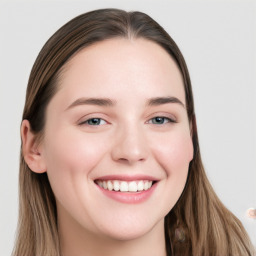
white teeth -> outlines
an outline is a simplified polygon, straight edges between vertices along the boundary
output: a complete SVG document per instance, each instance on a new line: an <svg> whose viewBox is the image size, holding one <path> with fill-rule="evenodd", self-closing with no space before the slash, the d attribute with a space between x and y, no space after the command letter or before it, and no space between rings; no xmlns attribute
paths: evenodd
<svg viewBox="0 0 256 256"><path fill-rule="evenodd" d="M149 188L149 184L147 180L144 184L144 190L147 190Z"/></svg>
<svg viewBox="0 0 256 256"><path fill-rule="evenodd" d="M139 181L138 185L137 186L138 191L142 191L144 189L144 185L143 181Z"/></svg>
<svg viewBox="0 0 256 256"><path fill-rule="evenodd" d="M107 186L108 190L112 191L113 189L113 185L111 181L107 181Z"/></svg>
<svg viewBox="0 0 256 256"><path fill-rule="evenodd" d="M137 185L135 181L131 181L133 182L130 182L128 186L128 190L131 192L137 192Z"/></svg>
<svg viewBox="0 0 256 256"><path fill-rule="evenodd" d="M129 191L129 187L127 182L123 181L122 181L120 185L120 191L123 192L128 192Z"/></svg>
<svg viewBox="0 0 256 256"><path fill-rule="evenodd" d="M114 183L114 189L115 191L119 191L120 189L119 182L115 180Z"/></svg>
<svg viewBox="0 0 256 256"><path fill-rule="evenodd" d="M144 180L136 181L129 181L131 182L124 181L120 181L116 180L112 181L111 180L105 181L107 180L102 181L98 180L95 182L101 187L107 190L112 191L131 192L137 192L145 190L148 190L152 185L152 181L142 181Z"/></svg>
<svg viewBox="0 0 256 256"><path fill-rule="evenodd" d="M106 189L107 189L107 182L105 181L103 181L103 188Z"/></svg>

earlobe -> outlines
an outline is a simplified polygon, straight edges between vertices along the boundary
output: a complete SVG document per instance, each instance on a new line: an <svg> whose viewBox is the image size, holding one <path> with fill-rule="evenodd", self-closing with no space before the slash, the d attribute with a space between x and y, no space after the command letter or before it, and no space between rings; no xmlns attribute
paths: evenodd
<svg viewBox="0 0 256 256"><path fill-rule="evenodd" d="M22 148L22 152L24 159L28 166L31 170L32 171L36 173L42 173L46 172L46 166L43 158L42 153L40 150L37 139L36 140L36 135L32 132L30 124L28 120L23 120L21 127Z"/></svg>

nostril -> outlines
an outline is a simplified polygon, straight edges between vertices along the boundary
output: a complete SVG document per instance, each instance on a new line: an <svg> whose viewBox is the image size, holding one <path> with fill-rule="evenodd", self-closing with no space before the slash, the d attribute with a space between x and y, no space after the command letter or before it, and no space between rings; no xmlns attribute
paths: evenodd
<svg viewBox="0 0 256 256"><path fill-rule="evenodd" d="M122 157L124 158L120 158L117 160L124 163L128 163L141 162L145 161L145 158L138 158L131 156L129 156L126 158Z"/></svg>

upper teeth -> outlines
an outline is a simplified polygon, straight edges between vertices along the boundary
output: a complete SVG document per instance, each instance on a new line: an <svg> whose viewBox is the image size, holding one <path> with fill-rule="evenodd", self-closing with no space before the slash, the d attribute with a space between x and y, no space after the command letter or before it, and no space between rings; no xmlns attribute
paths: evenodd
<svg viewBox="0 0 256 256"><path fill-rule="evenodd" d="M111 180L105 181L107 180L101 181L102 180L97 180L96 183L101 187L105 189L107 189L111 191L114 190L114 191L129 192L135 192L144 190L148 190L152 185L152 181L146 181L142 180L138 181L134 181L126 182L128 181Z"/></svg>

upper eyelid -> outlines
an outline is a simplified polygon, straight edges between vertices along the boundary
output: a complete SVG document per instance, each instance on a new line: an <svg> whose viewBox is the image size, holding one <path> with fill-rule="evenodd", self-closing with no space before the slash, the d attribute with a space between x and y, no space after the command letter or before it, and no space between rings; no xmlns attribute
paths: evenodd
<svg viewBox="0 0 256 256"><path fill-rule="evenodd" d="M79 125L84 124L90 120L95 119L99 119L104 121L105 123L106 121L106 124L110 123L103 118L95 117L91 117L89 118L88 118L84 120L78 122Z"/></svg>
<svg viewBox="0 0 256 256"><path fill-rule="evenodd" d="M101 119L107 122L106 117L103 117L104 114L100 113L91 113L87 114L78 119L77 123L85 122L91 119L92 119L96 118Z"/></svg>
<svg viewBox="0 0 256 256"><path fill-rule="evenodd" d="M165 118L170 119L177 122L177 118L178 120L177 116L168 112L157 112L153 113L149 115L148 114L147 120L149 120L153 118L160 117L161 117Z"/></svg>

